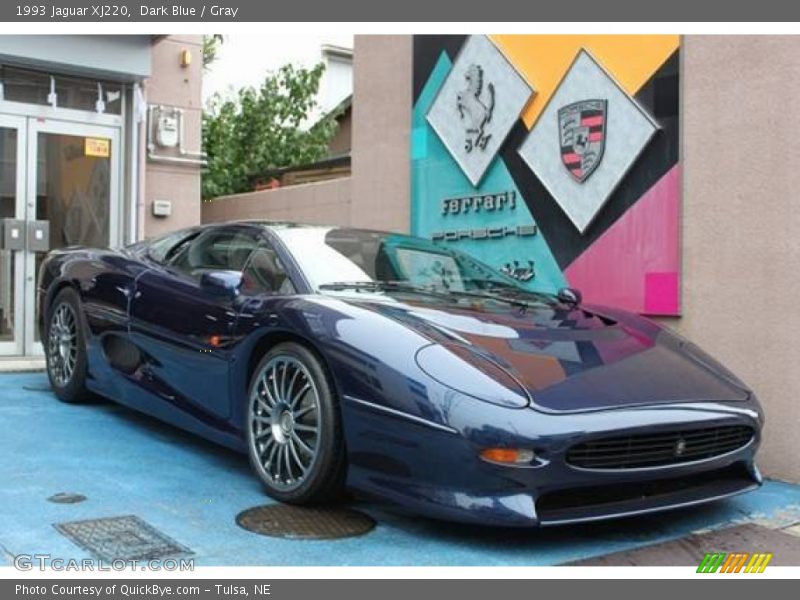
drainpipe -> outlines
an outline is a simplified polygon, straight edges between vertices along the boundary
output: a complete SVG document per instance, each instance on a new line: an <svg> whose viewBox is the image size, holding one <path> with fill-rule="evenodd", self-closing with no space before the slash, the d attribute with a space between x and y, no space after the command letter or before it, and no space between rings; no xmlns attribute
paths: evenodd
<svg viewBox="0 0 800 600"><path fill-rule="evenodd" d="M136 84L134 92L135 100L135 129L137 140L137 187L135 208L136 240L142 240L145 236L146 202L145 198L147 138L145 128L147 124L146 106L146 88L144 84Z"/></svg>

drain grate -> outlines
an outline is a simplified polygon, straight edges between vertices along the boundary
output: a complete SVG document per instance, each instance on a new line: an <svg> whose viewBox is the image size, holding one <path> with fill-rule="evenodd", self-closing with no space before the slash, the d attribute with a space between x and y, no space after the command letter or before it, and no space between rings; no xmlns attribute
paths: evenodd
<svg viewBox="0 0 800 600"><path fill-rule="evenodd" d="M53 525L57 530L96 558L109 562L116 560L148 560L181 555L194 554L191 550L168 537L138 517L132 515L61 523Z"/></svg>
<svg viewBox="0 0 800 600"><path fill-rule="evenodd" d="M46 499L50 502L60 504L73 504L82 502L86 500L86 496L81 494L64 492L59 492Z"/></svg>
<svg viewBox="0 0 800 600"><path fill-rule="evenodd" d="M316 508L306 508L282 504L276 504L251 508L240 513L236 518L237 525L249 531L267 536L298 539L334 539L365 535L375 527L375 521L367 515L358 511L342 507Z"/></svg>

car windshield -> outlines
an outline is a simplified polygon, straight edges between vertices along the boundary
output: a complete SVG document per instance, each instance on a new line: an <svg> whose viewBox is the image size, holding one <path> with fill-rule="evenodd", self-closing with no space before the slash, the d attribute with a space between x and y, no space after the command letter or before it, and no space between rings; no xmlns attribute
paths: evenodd
<svg viewBox="0 0 800 600"><path fill-rule="evenodd" d="M394 289L414 289L455 293L499 291L531 293L515 280L497 271L464 253L437 245L429 240L405 235L344 228L306 227L287 227L276 231L295 259L311 284L317 290L337 291L349 288L367 290ZM540 294L542 300L549 299L546 295Z"/></svg>

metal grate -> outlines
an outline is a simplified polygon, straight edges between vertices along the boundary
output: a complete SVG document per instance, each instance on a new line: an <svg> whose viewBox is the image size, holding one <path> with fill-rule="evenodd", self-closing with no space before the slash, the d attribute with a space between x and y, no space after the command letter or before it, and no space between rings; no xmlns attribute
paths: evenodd
<svg viewBox="0 0 800 600"><path fill-rule="evenodd" d="M753 428L743 425L732 425L689 430L681 430L606 438L581 443L569 449L566 456L567 463L576 467L592 469L619 469L651 467L682 463L715 457L738 449L749 443L755 435Z"/></svg>
<svg viewBox="0 0 800 600"><path fill-rule="evenodd" d="M150 560L181 555L194 554L191 550L170 538L136 516L125 516L95 519L54 524L56 529L76 544L97 558L109 562L116 560Z"/></svg>
<svg viewBox="0 0 800 600"><path fill-rule="evenodd" d="M347 508L309 508L293 506L285 504L276 504L251 508L237 515L236 521L239 526L249 531L267 536L298 539L335 539L363 535L375 528L375 521L366 514Z"/></svg>

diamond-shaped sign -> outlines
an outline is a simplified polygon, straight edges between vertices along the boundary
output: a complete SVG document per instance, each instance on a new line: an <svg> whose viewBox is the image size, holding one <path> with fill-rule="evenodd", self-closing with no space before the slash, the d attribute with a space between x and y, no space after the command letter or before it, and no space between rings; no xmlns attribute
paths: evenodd
<svg viewBox="0 0 800 600"><path fill-rule="evenodd" d="M581 50L519 150L520 154L581 233L585 231L658 129L658 124L615 81L588 52Z"/></svg>
<svg viewBox="0 0 800 600"><path fill-rule="evenodd" d="M511 129L534 92L532 88L488 37L476 34L467 40L457 56L452 69L445 80L427 114L427 119L472 184L477 186Z"/></svg>

